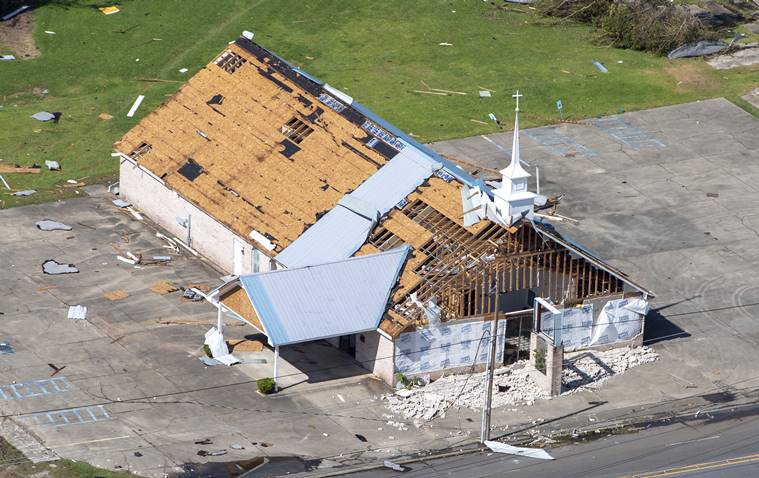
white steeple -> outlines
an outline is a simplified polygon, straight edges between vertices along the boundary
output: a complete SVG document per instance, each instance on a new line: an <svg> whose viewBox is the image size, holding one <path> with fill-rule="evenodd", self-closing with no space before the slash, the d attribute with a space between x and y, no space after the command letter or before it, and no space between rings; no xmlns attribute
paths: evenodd
<svg viewBox="0 0 759 478"><path fill-rule="evenodd" d="M522 167L520 157L518 116L519 110L519 98L523 96L517 91L513 96L516 100L514 133L513 138L511 161L507 167L500 171L502 175L501 187L493 191L497 210L507 223L512 224L521 217L532 219L535 194L527 190L530 174Z"/></svg>

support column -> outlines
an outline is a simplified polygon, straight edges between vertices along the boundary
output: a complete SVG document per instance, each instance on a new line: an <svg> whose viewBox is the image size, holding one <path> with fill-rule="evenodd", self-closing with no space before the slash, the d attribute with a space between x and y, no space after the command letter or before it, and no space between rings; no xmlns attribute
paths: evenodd
<svg viewBox="0 0 759 478"><path fill-rule="evenodd" d="M221 334L223 325L223 321L222 314L223 316L222 306L221 302L218 303L217 312L217 329Z"/></svg>
<svg viewBox="0 0 759 478"><path fill-rule="evenodd" d="M274 387L274 391L277 392L279 388L278 385L278 372L279 350L279 346L275 346L274 353L274 364L273 379L275 383Z"/></svg>

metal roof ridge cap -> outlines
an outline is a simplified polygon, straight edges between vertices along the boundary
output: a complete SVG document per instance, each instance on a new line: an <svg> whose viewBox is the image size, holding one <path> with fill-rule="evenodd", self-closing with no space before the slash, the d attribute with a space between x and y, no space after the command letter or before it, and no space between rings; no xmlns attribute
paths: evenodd
<svg viewBox="0 0 759 478"><path fill-rule="evenodd" d="M343 259L324 262L300 267L280 269L255 273L240 275L239 279L247 277L258 276L289 271L301 270L328 265L333 264L355 261L362 259L372 258L381 255L387 255L401 252L401 250L405 249L407 254L411 247L405 243L404 245L389 250L371 254L366 254L359 256L353 256ZM354 212L349 209L349 211Z"/></svg>

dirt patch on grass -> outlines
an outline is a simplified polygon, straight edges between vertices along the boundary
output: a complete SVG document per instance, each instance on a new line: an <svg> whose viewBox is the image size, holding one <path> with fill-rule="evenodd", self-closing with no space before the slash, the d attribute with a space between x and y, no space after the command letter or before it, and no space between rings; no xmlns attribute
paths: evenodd
<svg viewBox="0 0 759 478"><path fill-rule="evenodd" d="M720 80L706 73L704 64L688 63L680 63L671 65L665 68L667 72L676 82L677 89L699 89L703 88L708 89L719 86Z"/></svg>
<svg viewBox="0 0 759 478"><path fill-rule="evenodd" d="M0 23L0 47L10 49L13 54L19 59L31 59L39 57L41 53L35 44L33 36L34 27L33 12L31 11L18 15L9 21Z"/></svg>

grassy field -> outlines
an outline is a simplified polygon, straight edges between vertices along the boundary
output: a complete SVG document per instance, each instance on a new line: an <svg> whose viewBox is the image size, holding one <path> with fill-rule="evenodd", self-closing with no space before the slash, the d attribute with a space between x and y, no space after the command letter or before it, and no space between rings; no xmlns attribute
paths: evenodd
<svg viewBox="0 0 759 478"><path fill-rule="evenodd" d="M58 460L54 462L46 462L35 464L25 458L23 454L0 437L0 461L2 465L0 477L5 478L25 478L33 476L37 478L137 478L137 475L123 471L115 472L98 468L85 463L68 460Z"/></svg>
<svg viewBox="0 0 759 478"><path fill-rule="evenodd" d="M734 100L759 82L757 68L716 73L698 60L673 63L646 53L611 49L596 43L588 27L542 20L526 7L498 7L479 0L386 0L378 3L365 0L214 0L122 0L120 13L105 16L86 1L68 1L68 8L52 3L35 11L34 39L43 55L33 60L0 62L0 158L6 164L44 164L45 160L59 160L64 170L35 175L5 174L13 189L38 189L41 193L21 199L0 191L1 207L73 196L77 188L63 186L68 179L82 179L87 183L116 179L117 161L110 157L112 143L173 92L245 28L255 32L257 41L325 81L349 93L403 129L425 141L487 133L498 130L486 117L493 112L509 128L513 107L511 93L518 88L523 94L524 126L558 122L555 101L561 99L569 118L581 118L721 96ZM42 110L63 112L59 124L37 122L28 116ZM426 86L463 92L467 95L440 96L413 92ZM126 113L139 93L147 96L135 118L126 118ZM484 87L494 91L492 98L479 98L477 92ZM601 61L611 73L602 75L591 62ZM114 116L110 121L97 118L103 112Z"/></svg>

